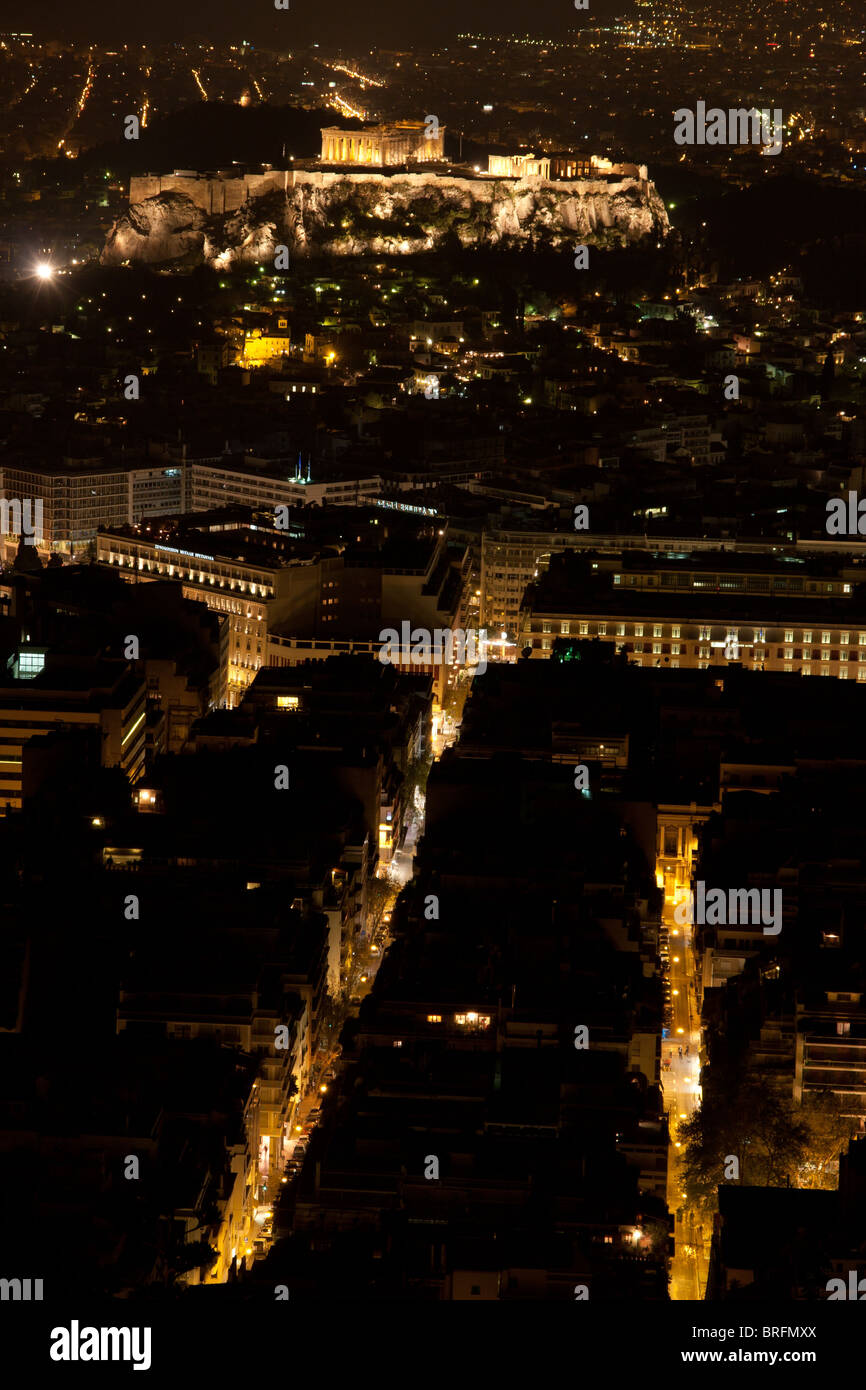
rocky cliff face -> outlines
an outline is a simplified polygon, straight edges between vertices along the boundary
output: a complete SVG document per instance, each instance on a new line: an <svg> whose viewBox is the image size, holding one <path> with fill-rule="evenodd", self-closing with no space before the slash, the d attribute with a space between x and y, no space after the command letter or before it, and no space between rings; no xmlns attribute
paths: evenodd
<svg viewBox="0 0 866 1390"><path fill-rule="evenodd" d="M272 259L277 245L286 244L292 255L406 254L434 250L445 244L498 244L566 249L581 243L605 246L624 245L647 236L663 237L670 230L664 205L652 183L633 179L562 182L459 179L416 174L401 176L297 172L288 187L248 199L237 211L211 216L185 192L164 191L129 207L110 231L102 256L103 264L119 264L125 260L190 265L206 262L218 268Z"/></svg>

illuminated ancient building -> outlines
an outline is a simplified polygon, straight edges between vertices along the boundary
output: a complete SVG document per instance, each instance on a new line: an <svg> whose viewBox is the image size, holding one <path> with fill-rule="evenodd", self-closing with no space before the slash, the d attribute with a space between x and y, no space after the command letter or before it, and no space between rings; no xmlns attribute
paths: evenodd
<svg viewBox="0 0 866 1390"><path fill-rule="evenodd" d="M515 177L519 178L536 177L550 179L550 159L546 157L536 157L533 153L508 156L492 155L488 157L488 173L501 177Z"/></svg>
<svg viewBox="0 0 866 1390"><path fill-rule="evenodd" d="M442 160L444 156L444 126L438 126L433 130L428 121L402 121L370 127L362 130L347 130L337 127L321 129L322 142L321 159L322 164L348 164L369 167L382 167L402 165L408 162L428 162Z"/></svg>

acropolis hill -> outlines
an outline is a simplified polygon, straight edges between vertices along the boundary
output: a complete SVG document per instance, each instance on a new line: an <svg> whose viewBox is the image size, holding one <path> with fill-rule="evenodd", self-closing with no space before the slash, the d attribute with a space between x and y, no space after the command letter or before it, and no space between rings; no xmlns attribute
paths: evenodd
<svg viewBox="0 0 866 1390"><path fill-rule="evenodd" d="M457 237L463 246L483 243L567 248L577 244L624 245L650 235L665 236L669 228L665 207L643 166L613 166L591 178L553 180L535 175L490 175L441 166L409 172L406 167L357 172L357 167L266 169L259 173L177 171L173 174L132 177L129 207L108 234L102 260L108 264L135 261L192 265L204 262L220 268L273 258L277 245L287 245L292 255L408 254L434 250Z"/></svg>

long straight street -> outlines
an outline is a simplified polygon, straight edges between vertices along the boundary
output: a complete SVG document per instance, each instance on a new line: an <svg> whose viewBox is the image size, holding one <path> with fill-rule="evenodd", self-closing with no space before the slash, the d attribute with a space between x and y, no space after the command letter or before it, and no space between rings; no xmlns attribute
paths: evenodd
<svg viewBox="0 0 866 1390"><path fill-rule="evenodd" d="M697 1213L686 1207L679 1171L679 1160L683 1150L679 1132L681 1121L689 1117L700 1103L700 1027L695 997L696 971L691 925L678 925L674 919L674 901L666 896L663 917L669 936L672 1025L662 1047L663 1062L670 1062L669 1070L661 1071L671 1139L667 1199L670 1210L676 1214L675 1237L675 1256L672 1262L670 1293L674 1301L702 1300L706 1289L708 1247Z"/></svg>

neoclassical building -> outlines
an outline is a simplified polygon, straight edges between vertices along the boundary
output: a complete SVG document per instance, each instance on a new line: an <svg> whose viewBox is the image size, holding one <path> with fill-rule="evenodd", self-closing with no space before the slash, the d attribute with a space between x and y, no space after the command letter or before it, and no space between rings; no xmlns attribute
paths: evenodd
<svg viewBox="0 0 866 1390"><path fill-rule="evenodd" d="M400 165L410 161L425 162L442 160L444 156L444 126L437 126L435 133L428 134L429 123L422 121L401 121L396 123L376 125L362 130L347 130L337 127L321 129L322 142L321 159L322 164L347 164L377 167Z"/></svg>

